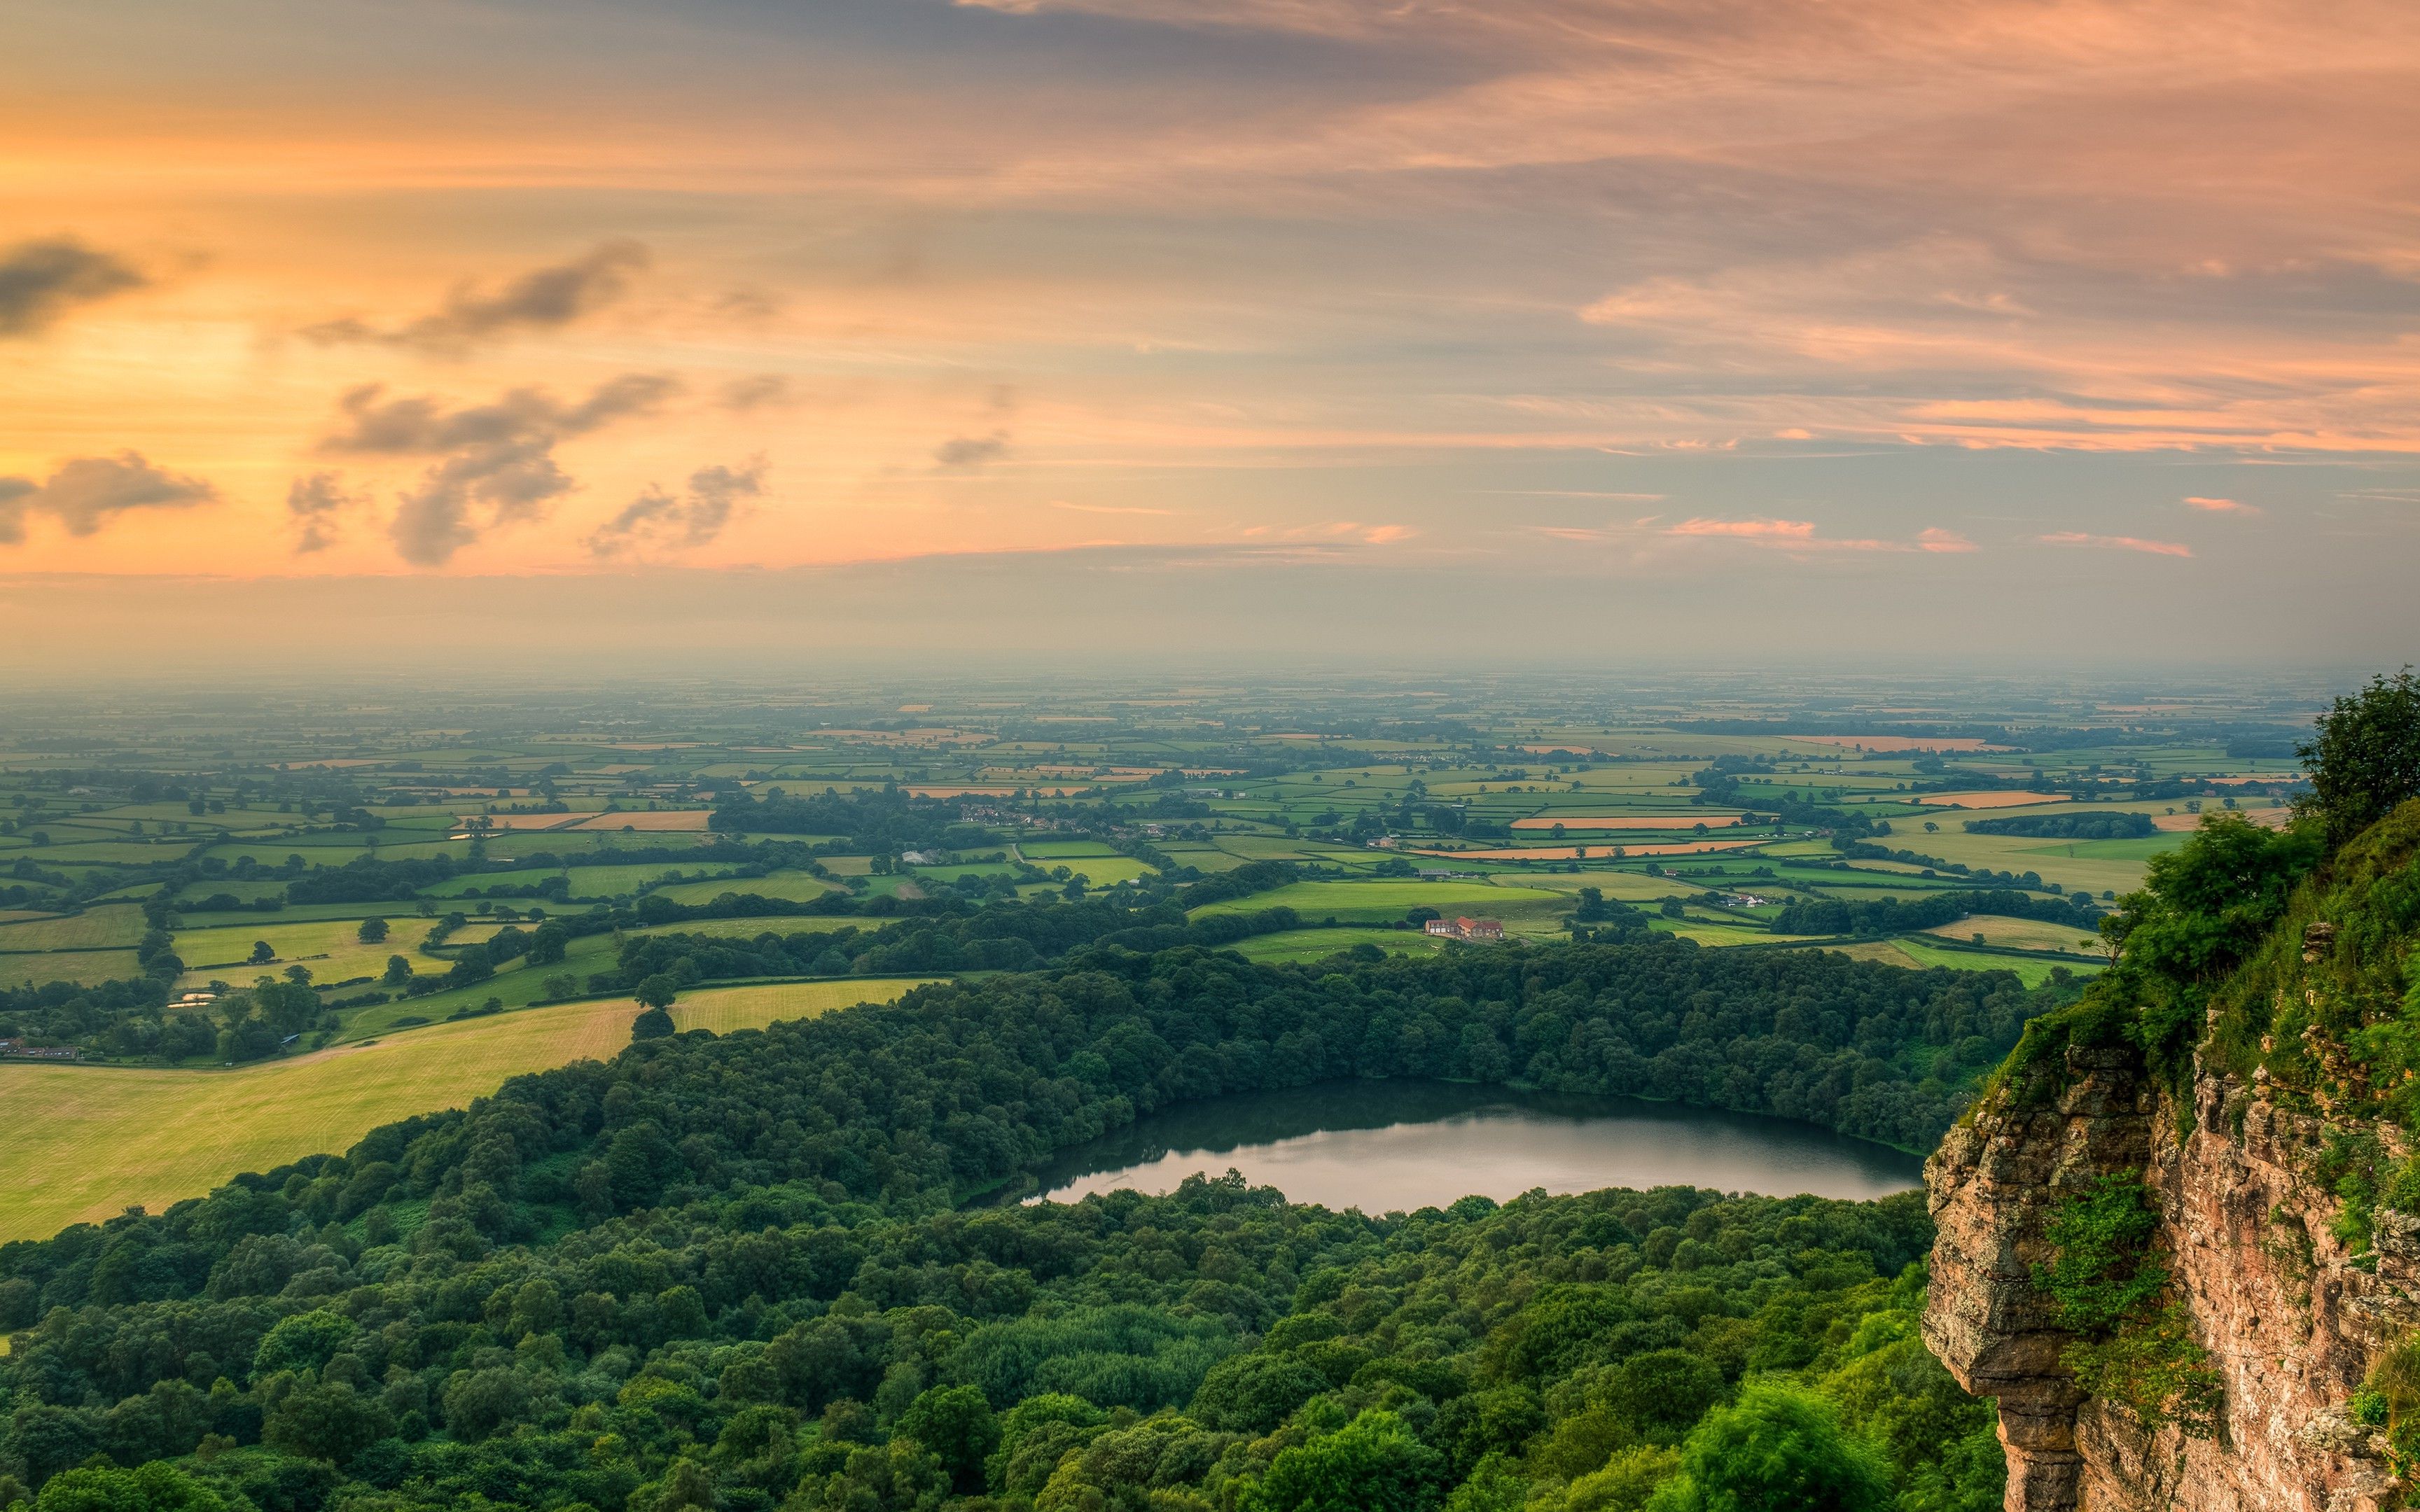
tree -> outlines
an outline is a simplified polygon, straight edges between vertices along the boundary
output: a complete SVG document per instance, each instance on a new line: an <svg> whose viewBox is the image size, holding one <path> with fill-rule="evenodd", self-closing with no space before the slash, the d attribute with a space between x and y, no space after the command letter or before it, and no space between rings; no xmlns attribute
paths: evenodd
<svg viewBox="0 0 2420 1512"><path fill-rule="evenodd" d="M385 942L389 933L389 924L383 918L372 917L363 920L357 931L357 938L361 943L373 944Z"/></svg>
<svg viewBox="0 0 2420 1512"><path fill-rule="evenodd" d="M659 1010L666 1010L676 1001L677 984L673 977L665 973L657 973L647 977L640 982L634 993L635 999L644 1007Z"/></svg>
<svg viewBox="0 0 2420 1512"><path fill-rule="evenodd" d="M324 1382L292 1391L265 1420L263 1441L282 1453L342 1464L393 1431L395 1421L376 1397L359 1396L349 1382Z"/></svg>
<svg viewBox="0 0 2420 1512"><path fill-rule="evenodd" d="M1662 1486L1648 1504L1649 1512L1881 1512L1891 1505L1890 1475L1880 1456L1865 1442L1842 1430L1833 1405L1807 1392L1771 1381L1754 1381L1744 1388L1735 1405L1710 1412L1689 1438L1682 1452L1682 1474Z"/></svg>
<svg viewBox="0 0 2420 1512"><path fill-rule="evenodd" d="M1406 1512L1430 1503L1433 1482L1439 1467L1437 1453L1417 1439L1404 1421L1392 1412L1367 1410L1342 1429L1279 1452L1263 1480L1248 1488L1237 1503L1241 1512Z"/></svg>
<svg viewBox="0 0 2420 1512"><path fill-rule="evenodd" d="M2401 802L2420 795L2420 683L2409 666L2394 677L2375 676L2366 689L2336 699L2330 710L2316 718L2314 740L2298 748L2312 791L2295 804L2298 817L2317 818L2330 850L2342 846Z"/></svg>
<svg viewBox="0 0 2420 1512"><path fill-rule="evenodd" d="M677 1026L665 1009L653 1006L641 1012L632 1023L632 1041L643 1041L668 1038L677 1033Z"/></svg>
<svg viewBox="0 0 2420 1512"><path fill-rule="evenodd" d="M970 1385L929 1388L916 1398L899 1419L896 1428L937 1455L962 1494L972 1494L983 1488L985 1459L1000 1443L1001 1429L981 1388Z"/></svg>
<svg viewBox="0 0 2420 1512"><path fill-rule="evenodd" d="M154 1462L131 1471L109 1468L86 1468L69 1471L51 1479L32 1504L36 1512L224 1512L226 1503L208 1486L165 1464Z"/></svg>
<svg viewBox="0 0 2420 1512"><path fill-rule="evenodd" d="M273 962L276 958L276 952L271 943L264 939L255 941L246 964L258 964Z"/></svg>
<svg viewBox="0 0 2420 1512"><path fill-rule="evenodd" d="M388 958L381 980L384 985L393 986L402 985L411 981L415 973L409 959L401 955L392 955Z"/></svg>

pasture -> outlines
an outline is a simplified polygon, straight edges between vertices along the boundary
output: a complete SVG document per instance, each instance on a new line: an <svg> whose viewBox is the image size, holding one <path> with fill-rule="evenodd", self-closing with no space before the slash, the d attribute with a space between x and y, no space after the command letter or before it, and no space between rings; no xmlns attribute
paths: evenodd
<svg viewBox="0 0 2420 1512"><path fill-rule="evenodd" d="M0 1187L0 1242L46 1236L71 1223L101 1221L136 1203L157 1211L185 1197L202 1196L240 1171L265 1171L315 1151L340 1152L376 1126L417 1114L464 1106L514 1076L585 1059L609 1059L628 1045L636 1003L613 1000L571 1003L429 1027L284 1060L225 1070L147 1070L0 1063L0 1148L10 1151L10 1180ZM866 1001L891 1001L919 982L900 980L704 989L674 1009L675 1025L729 1032Z"/></svg>
<svg viewBox="0 0 2420 1512"><path fill-rule="evenodd" d="M1560 915L1570 910L1573 901L1562 893L1538 888L1499 886L1484 882L1372 879L1344 881L1318 880L1294 883L1273 890L1204 905L1193 917L1256 912L1277 906L1292 907L1308 921L1333 918L1342 922L1388 923L1404 918L1412 908L1427 906L1449 918L1463 915L1499 918L1511 929L1521 924L1526 932L1551 931Z"/></svg>
<svg viewBox="0 0 2420 1512"><path fill-rule="evenodd" d="M259 916L242 923L176 932L174 948L188 968L180 982L189 988L217 978L241 986L259 975L280 975L288 964L304 964L322 985L382 974L389 956L405 955L419 972L444 971L451 963L418 949L432 922L405 914L389 918L389 938L374 945L358 940L359 918L289 920L278 916ZM269 942L277 959L256 966L248 960L257 941ZM453 937L459 943L470 943L475 936L468 929Z"/></svg>
<svg viewBox="0 0 2420 1512"><path fill-rule="evenodd" d="M97 985L104 981L128 979L136 975L140 969L134 950L107 949L0 955L0 988L40 986L55 981L68 981L82 985Z"/></svg>
<svg viewBox="0 0 2420 1512"><path fill-rule="evenodd" d="M88 908L81 914L42 918L0 924L0 952L132 948L140 939L145 928L142 912L131 903Z"/></svg>
<svg viewBox="0 0 2420 1512"><path fill-rule="evenodd" d="M653 894L685 904L706 903L727 892L804 903L834 889L833 885L802 872L773 872L761 877L732 877L672 884L654 889Z"/></svg>
<svg viewBox="0 0 2420 1512"><path fill-rule="evenodd" d="M1227 947L1252 961L1271 964L1306 963L1317 961L1363 944L1373 946L1388 955L1404 954L1415 957L1432 956L1446 949L1447 941L1410 930L1341 928L1295 930L1248 938Z"/></svg>

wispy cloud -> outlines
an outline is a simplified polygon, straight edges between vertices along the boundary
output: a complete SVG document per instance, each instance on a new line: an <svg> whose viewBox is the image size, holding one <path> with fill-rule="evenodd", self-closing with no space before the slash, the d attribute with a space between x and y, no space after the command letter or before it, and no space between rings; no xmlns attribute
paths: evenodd
<svg viewBox="0 0 2420 1512"><path fill-rule="evenodd" d="M1658 533L1670 537L1730 540L1795 552L1831 551L1844 552L1965 554L1978 549L1975 543L1960 532L1941 527L1927 527L1912 540L1829 537L1820 535L1815 522L1775 518L1723 519L1691 518L1662 529Z"/></svg>
<svg viewBox="0 0 2420 1512"><path fill-rule="evenodd" d="M2182 501L2191 508L2207 513L2256 515L2263 512L2257 507L2230 498L2200 496L2186 496Z"/></svg>
<svg viewBox="0 0 2420 1512"><path fill-rule="evenodd" d="M54 324L70 308L143 285L147 281L139 271L116 256L88 247L71 239L24 240L0 252L0 338L33 335Z"/></svg>
<svg viewBox="0 0 2420 1512"><path fill-rule="evenodd" d="M2039 539L2047 544L2120 550L2172 557L2190 558L2195 552L2185 544L2118 535L2107 535L2075 532L2059 532L2041 535Z"/></svg>
<svg viewBox="0 0 2420 1512"><path fill-rule="evenodd" d="M120 517L137 510L185 509L217 501L219 489L201 478L166 471L132 450L112 455L77 457L62 464L40 483L23 477L0 477L0 546L23 543L27 517L38 513L53 517L70 536L92 537Z"/></svg>
<svg viewBox="0 0 2420 1512"><path fill-rule="evenodd" d="M691 473L685 494L675 495L651 486L587 538L589 551L599 558L618 557L635 549L675 550L705 546L718 537L742 504L762 495L765 462L759 457L742 470L715 465Z"/></svg>
<svg viewBox="0 0 2420 1512"><path fill-rule="evenodd" d="M619 300L650 260L648 251L637 241L618 239L602 243L576 260L532 270L489 293L469 285L457 285L438 311L384 331L358 318L343 318L306 328L303 335L325 344L361 342L400 346L440 352L460 352L478 343L519 333L561 329Z"/></svg>
<svg viewBox="0 0 2420 1512"><path fill-rule="evenodd" d="M537 389L513 390L490 404L452 409L432 397L388 398L379 384L347 393L340 404L344 425L319 443L324 454L366 456L437 458L416 486L404 493L388 532L401 557L416 566L441 566L489 530L541 519L555 500L575 486L554 458L558 443L657 409L678 386L663 375L628 374L600 384L584 399L568 405Z"/></svg>

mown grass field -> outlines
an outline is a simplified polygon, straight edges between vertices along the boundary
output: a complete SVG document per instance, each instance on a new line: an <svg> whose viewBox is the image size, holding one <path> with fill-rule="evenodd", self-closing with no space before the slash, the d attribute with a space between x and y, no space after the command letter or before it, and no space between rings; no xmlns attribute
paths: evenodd
<svg viewBox="0 0 2420 1512"><path fill-rule="evenodd" d="M1386 929L1316 929L1291 931L1249 938L1228 947L1252 961L1275 964L1314 962L1360 944L1371 944L1390 955L1401 953L1421 958L1443 951L1447 942L1419 932Z"/></svg>
<svg viewBox="0 0 2420 1512"><path fill-rule="evenodd" d="M1373 879L1343 881L1318 880L1295 883L1280 888L1205 905L1195 911L1195 917L1256 912L1280 905L1293 908L1307 920L1333 918L1342 922L1390 923L1416 907L1433 907L1445 917L1463 915L1497 918L1508 924L1544 922L1547 928L1573 905L1567 895L1540 888L1503 887L1482 882Z"/></svg>
<svg viewBox="0 0 2420 1512"><path fill-rule="evenodd" d="M140 939L146 926L140 909L129 903L90 907L79 914L0 924L0 952L14 952L134 947Z"/></svg>
<svg viewBox="0 0 2420 1512"><path fill-rule="evenodd" d="M626 999L567 1004L427 1027L290 1059L226 1070L137 1070L13 1063L0 1066L0 1149L8 1152L9 1179L0 1186L0 1242L46 1236L70 1224L105 1219L136 1203L156 1211L185 1197L202 1196L241 1171L264 1171L309 1153L342 1150L374 1127L412 1115L465 1105L516 1075L621 1052L638 1006ZM866 1000L892 1000L918 982L905 979L703 989L675 1006L675 1024L723 1032L807 1016Z"/></svg>
<svg viewBox="0 0 2420 1512"><path fill-rule="evenodd" d="M1926 936L1900 936L1890 943L1920 966L1976 971L2003 969L2012 971L2029 987L2038 986L2063 964L2032 957L1943 949L1929 942ZM2079 961L2065 967L2080 976L2093 975L2099 967Z"/></svg>
<svg viewBox="0 0 2420 1512"><path fill-rule="evenodd" d="M89 986L114 980L126 980L138 974L139 965L134 950L89 950L8 955L0 955L0 987L42 985L54 981L68 981Z"/></svg>
<svg viewBox="0 0 2420 1512"><path fill-rule="evenodd" d="M759 877L729 877L675 884L656 889L655 894L684 904L705 903L726 892L801 902L808 901L834 889L832 885L802 872L777 872Z"/></svg>
<svg viewBox="0 0 2420 1512"><path fill-rule="evenodd" d="M404 955L422 972L443 971L448 964L417 949L433 924L406 913L389 918L390 932L386 941L367 945L358 940L359 921L351 918L290 921L269 915L239 924L177 932L174 948L189 968L181 984L194 987L214 978L242 986L260 974L278 975L290 964L308 966L316 982L332 983L382 973L389 956ZM256 941L270 942L278 958L271 964L253 966L247 960ZM473 937L467 931L454 938L467 944Z"/></svg>

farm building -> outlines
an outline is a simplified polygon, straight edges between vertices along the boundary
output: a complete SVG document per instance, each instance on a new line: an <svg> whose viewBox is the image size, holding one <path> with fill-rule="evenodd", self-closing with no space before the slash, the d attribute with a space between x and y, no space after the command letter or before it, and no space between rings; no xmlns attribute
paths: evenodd
<svg viewBox="0 0 2420 1512"><path fill-rule="evenodd" d="M1426 921L1424 932L1429 935L1467 941L1485 942L1501 942L1505 937L1504 926L1499 920L1464 917L1451 919L1438 918Z"/></svg>

